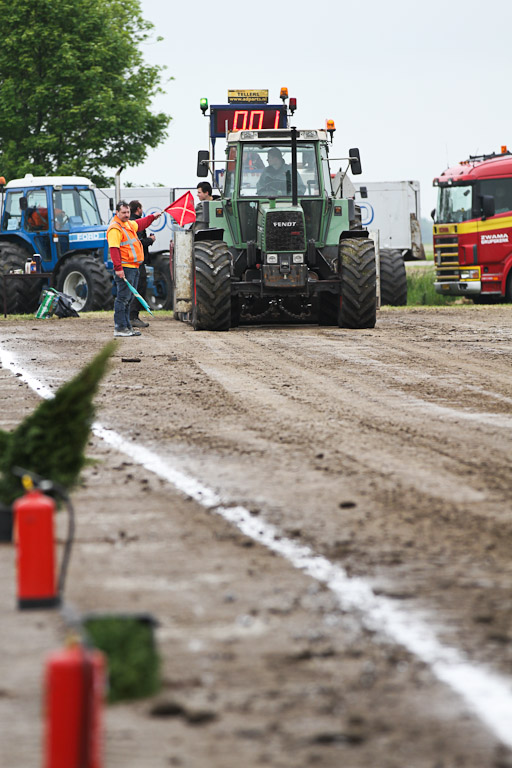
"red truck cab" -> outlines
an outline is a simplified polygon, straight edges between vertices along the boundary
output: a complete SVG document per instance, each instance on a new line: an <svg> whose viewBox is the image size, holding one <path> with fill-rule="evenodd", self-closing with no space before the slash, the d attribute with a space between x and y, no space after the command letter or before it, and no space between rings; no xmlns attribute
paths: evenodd
<svg viewBox="0 0 512 768"><path fill-rule="evenodd" d="M433 181L438 188L438 206L434 213L433 241L436 270L436 292L451 295L467 295L480 304L504 300L512 302L512 154L503 146L501 154L484 155L472 157L446 170Z"/></svg>

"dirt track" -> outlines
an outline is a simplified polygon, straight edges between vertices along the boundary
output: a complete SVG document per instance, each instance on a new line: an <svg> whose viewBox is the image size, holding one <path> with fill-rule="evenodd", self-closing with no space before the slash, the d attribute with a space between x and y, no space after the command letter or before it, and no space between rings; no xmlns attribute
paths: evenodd
<svg viewBox="0 0 512 768"><path fill-rule="evenodd" d="M142 338L122 339L97 402L99 422L124 436L128 445L149 447L168 463L217 492L226 506L241 505L262 524L270 523L295 544L304 544L352 577L363 577L376 593L434 629L439 642L464 654L471 665L498 673L511 691L512 669L512 475L512 306L381 310L375 330L357 331L312 327L243 327L225 334L198 333L167 318L155 318ZM367 622L363 611L348 610L331 589L303 572L131 459L94 437L89 452L98 461L85 472L83 485L74 495L79 525L66 598L79 611L139 610L152 612L161 623L157 638L164 658L165 688L156 700L112 707L106 713L106 767L249 768L253 766L351 768L511 768L512 754L462 697L437 679L432 668ZM6 616L7 649L0 664L0 721L7 732L0 744L2 768L34 768L39 765L39 680L45 651L63 640L62 621L52 613L17 613L14 609L13 548L1 547L2 616ZM92 315L77 320L0 323L0 347L12 352L21 366L54 388L67 379L112 335L108 318ZM1 369L2 429L14 426L39 400L20 379Z"/></svg>

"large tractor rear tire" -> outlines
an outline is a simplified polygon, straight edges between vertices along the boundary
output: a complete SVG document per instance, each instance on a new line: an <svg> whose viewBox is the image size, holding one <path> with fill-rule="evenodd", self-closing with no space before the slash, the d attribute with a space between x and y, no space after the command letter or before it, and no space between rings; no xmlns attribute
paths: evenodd
<svg viewBox="0 0 512 768"><path fill-rule="evenodd" d="M60 269L57 279L57 289L73 299L72 307L77 311L97 311L112 308L113 304L111 277L102 262L91 254L83 253L69 258Z"/></svg>
<svg viewBox="0 0 512 768"><path fill-rule="evenodd" d="M407 305L407 279L405 266L401 251L393 249L382 249L380 252L380 271L381 305L402 306Z"/></svg>
<svg viewBox="0 0 512 768"><path fill-rule="evenodd" d="M148 285L147 300L149 305L152 310L169 310L173 309L173 287L170 266L170 258L168 254L161 253L152 256L150 264L153 268L153 288L151 292Z"/></svg>
<svg viewBox="0 0 512 768"><path fill-rule="evenodd" d="M338 316L338 326L344 328L374 328L376 321L376 269L374 243L366 238L348 238L340 240L339 251L339 261L341 273L341 292Z"/></svg>
<svg viewBox="0 0 512 768"><path fill-rule="evenodd" d="M11 277L5 281L0 277L0 306L3 310L4 286L6 293L6 310L8 314L30 314L36 312L44 280L28 279ZM19 269L25 270L27 258L33 255L20 245L10 242L0 243L0 275L7 274L12 270Z"/></svg>
<svg viewBox="0 0 512 768"><path fill-rule="evenodd" d="M203 240L195 243L193 256L194 290L192 318L192 325L195 330L222 331L228 331L231 325L231 257L227 246L224 242Z"/></svg>

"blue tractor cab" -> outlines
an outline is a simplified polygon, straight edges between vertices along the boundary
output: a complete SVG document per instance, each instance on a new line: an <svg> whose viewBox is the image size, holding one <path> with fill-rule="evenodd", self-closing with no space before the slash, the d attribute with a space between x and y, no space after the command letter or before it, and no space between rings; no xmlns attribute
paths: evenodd
<svg viewBox="0 0 512 768"><path fill-rule="evenodd" d="M89 311L111 308L113 301L111 291L113 268L106 238L106 226L101 221L94 186L87 178L75 176L35 177L28 173L24 178L10 181L3 190L3 201L0 222L0 281L3 275L24 268L27 258L39 253L41 260L41 280L8 280L5 287L8 313L30 313L36 310L42 286L48 283L73 298L73 305L76 310Z"/></svg>

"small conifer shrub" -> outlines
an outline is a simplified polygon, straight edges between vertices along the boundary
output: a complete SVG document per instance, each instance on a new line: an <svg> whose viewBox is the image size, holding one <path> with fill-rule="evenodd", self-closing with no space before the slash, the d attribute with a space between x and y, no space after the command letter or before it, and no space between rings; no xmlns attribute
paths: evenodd
<svg viewBox="0 0 512 768"><path fill-rule="evenodd" d="M12 473L13 467L20 467L70 489L78 480L80 472L85 462L85 450L94 416L94 398L100 381L106 370L108 361L116 346L115 342L109 342L98 355L71 380L60 387L53 398L44 401L11 433L0 431L0 502L10 504L22 494L21 479Z"/></svg>

